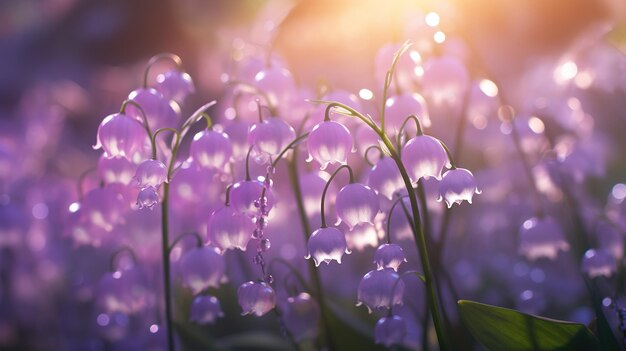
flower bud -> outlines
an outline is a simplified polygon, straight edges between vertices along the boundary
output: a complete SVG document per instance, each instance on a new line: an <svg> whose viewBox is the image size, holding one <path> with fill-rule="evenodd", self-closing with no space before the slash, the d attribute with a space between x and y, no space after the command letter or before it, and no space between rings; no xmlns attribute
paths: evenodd
<svg viewBox="0 0 626 351"><path fill-rule="evenodd" d="M167 175L168 171L166 166L161 161L150 159L144 161L138 166L135 174L133 178L136 182L138 187L143 188L148 187L152 187L157 188L164 182L168 182Z"/></svg>
<svg viewBox="0 0 626 351"><path fill-rule="evenodd" d="M196 133L190 147L190 154L196 164L202 167L223 171L226 165L232 157L233 147L227 135L223 133L209 130Z"/></svg>
<svg viewBox="0 0 626 351"><path fill-rule="evenodd" d="M347 244L344 234L336 228L331 227L317 229L311 236L307 244L308 254L305 258L308 259L313 258L316 266L319 266L322 261L328 264L333 260L335 260L340 264L344 253L349 254L350 252L347 248Z"/></svg>
<svg viewBox="0 0 626 351"><path fill-rule="evenodd" d="M386 347L390 347L395 344L402 344L407 332L406 322L399 316L395 315L388 317L381 317L376 324L374 334L376 343L385 345Z"/></svg>
<svg viewBox="0 0 626 351"><path fill-rule="evenodd" d="M308 163L314 159L320 163L320 169L325 170L328 164L346 164L348 155L351 151L353 147L353 142L352 137L348 129L343 125L337 122L331 121L325 121L316 125L310 133L307 139L307 147L309 154L307 161Z"/></svg>
<svg viewBox="0 0 626 351"><path fill-rule="evenodd" d="M460 204L464 200L471 204L473 195L482 193L477 187L476 181L473 175L469 170L461 168L456 168L448 171L443 175L442 179L439 183L439 196L438 201L443 201L444 199L449 209L454 203Z"/></svg>
<svg viewBox="0 0 626 351"><path fill-rule="evenodd" d="M449 162L447 154L440 141L428 135L421 135L413 138L406 143L402 149L401 159L412 181L416 182L421 178L434 177L441 180L441 174L444 167Z"/></svg>
<svg viewBox="0 0 626 351"><path fill-rule="evenodd" d="M191 77L188 73L177 70L172 70L159 74L156 78L157 83L156 90L160 92L166 99L173 100L179 103L182 103L188 95L195 92L194 84Z"/></svg>
<svg viewBox="0 0 626 351"><path fill-rule="evenodd" d="M218 247L222 252L231 249L237 249L245 251L248 243L255 228L254 224L250 218L238 212L230 206L225 206L213 212L209 219L207 229L208 237L211 243Z"/></svg>
<svg viewBox="0 0 626 351"><path fill-rule="evenodd" d="M378 270L389 268L394 269L392 270L397 271L399 266L404 262L407 262L403 249L399 245L395 244L384 244L379 246L375 253L374 259L374 263L376 263Z"/></svg>
<svg viewBox="0 0 626 351"><path fill-rule="evenodd" d="M381 270L373 270L369 272L364 276L359 284L358 289L357 306L365 304L371 314L372 310L386 309L390 308L394 305L402 305L403 301L404 283L400 278L398 274L391 269L383 269Z"/></svg>
<svg viewBox="0 0 626 351"><path fill-rule="evenodd" d="M215 322L217 318L223 317L224 315L220 305L219 300L215 296L207 295L200 295L195 297L191 305L190 320L199 324L211 324Z"/></svg>
<svg viewBox="0 0 626 351"><path fill-rule="evenodd" d="M336 199L335 206L336 213L339 219L347 225L351 230L356 224L363 223L368 223L373 224L374 219L380 208L378 197L374 191L369 187L359 183L352 183L343 187L338 194Z"/></svg>
<svg viewBox="0 0 626 351"><path fill-rule="evenodd" d="M242 309L242 315L253 314L259 317L264 315L275 307L276 299L275 292L270 286L263 282L258 282L248 281L240 286L237 291L238 297L238 301Z"/></svg>
<svg viewBox="0 0 626 351"><path fill-rule="evenodd" d="M147 134L145 130L139 122L128 116L120 113L116 113L108 116L101 122L97 132L97 142L93 149L103 149L107 158L118 157L123 157L131 161L136 153L141 153L148 140Z"/></svg>
<svg viewBox="0 0 626 351"><path fill-rule="evenodd" d="M181 258L179 262L181 277L183 284L191 289L193 294L195 295L210 287L217 288L222 283L226 281L225 270L225 264L224 257L219 252L217 248L210 246L206 246L198 248L193 248L186 252Z"/></svg>
<svg viewBox="0 0 626 351"><path fill-rule="evenodd" d="M543 218L532 218L525 221L520 229L519 235L520 237L520 243L519 252L530 260L535 260L542 257L550 259L555 259L560 250L565 251L569 250L569 244L565 240L564 235L560 226L552 217L545 217Z"/></svg>

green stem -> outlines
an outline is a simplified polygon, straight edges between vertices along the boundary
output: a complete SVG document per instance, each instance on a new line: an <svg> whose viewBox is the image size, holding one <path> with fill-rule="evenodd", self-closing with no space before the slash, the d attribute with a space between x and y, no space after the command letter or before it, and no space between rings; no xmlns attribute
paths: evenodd
<svg viewBox="0 0 626 351"><path fill-rule="evenodd" d="M329 323L329 318L327 314L327 305L320 277L313 261L314 260L306 260L307 262L309 273L312 283L312 288L311 293L317 300L320 306L322 327L321 328L325 343L329 350L336 350ZM293 155L289 163L288 171L291 185L295 196L298 213L303 230L305 246L312 232L310 223L305 209L302 191L299 180L297 161L297 144L293 150ZM320 339L323 337L320 334Z"/></svg>
<svg viewBox="0 0 626 351"><path fill-rule="evenodd" d="M177 69L181 69L182 61L179 56L169 53L162 53L152 57L149 61L144 72L143 83L143 88L147 88L148 84L147 83L150 69L153 65L159 61L164 60L171 60L176 65Z"/></svg>
<svg viewBox="0 0 626 351"><path fill-rule="evenodd" d="M389 150L398 167L408 193L412 211L414 235L417 248L419 252L422 266L424 271L424 278L427 292L427 296L431 309L432 316L440 348L440 350L446 350L446 341L444 335L437 295L431 266L424 232L422 227L418 222L420 217L416 195L413 189L411 180L407 172L405 167L391 141L384 132L378 135Z"/></svg>
<svg viewBox="0 0 626 351"><path fill-rule="evenodd" d="M169 247L168 252L171 253L171 252L179 241L188 236L192 236L195 238L196 242L196 247L198 247L199 248L203 246L203 241L199 234L195 232L187 232L180 235L173 241Z"/></svg>
<svg viewBox="0 0 626 351"><path fill-rule="evenodd" d="M398 196L397 200L394 202L389 211L386 226L386 230L387 244L391 244L390 232L390 228L391 218L393 211L398 204L405 198L409 195L404 195L406 196ZM410 217L409 220L410 222Z"/></svg>
<svg viewBox="0 0 626 351"><path fill-rule="evenodd" d="M175 349L174 343L172 311L170 266L169 243L169 227L168 216L169 194L169 182L163 183L163 198L161 206L162 212L162 218L161 222L162 230L162 255L163 265L164 287L165 310L167 342L169 351L174 351Z"/></svg>
<svg viewBox="0 0 626 351"><path fill-rule="evenodd" d="M344 168L348 169L349 173L349 182L352 183L354 182L354 177L352 168L349 165L345 164L337 168L332 174L330 178L325 185L322 193L321 202L321 228L325 228L327 227L325 215L325 199L327 191L332 181L340 171Z"/></svg>

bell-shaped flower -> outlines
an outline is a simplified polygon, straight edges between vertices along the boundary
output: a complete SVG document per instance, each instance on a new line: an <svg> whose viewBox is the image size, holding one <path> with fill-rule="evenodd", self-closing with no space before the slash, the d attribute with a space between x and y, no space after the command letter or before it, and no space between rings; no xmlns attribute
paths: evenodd
<svg viewBox="0 0 626 351"><path fill-rule="evenodd" d="M590 249L585 252L582 262L582 271L591 278L602 276L609 277L617 271L617 266L616 261L609 251L602 249Z"/></svg>
<svg viewBox="0 0 626 351"><path fill-rule="evenodd" d="M315 339L319 332L320 308L316 300L312 298L309 294L303 292L297 295L288 298L284 311L283 319L286 326L293 336L296 341L309 340Z"/></svg>
<svg viewBox="0 0 626 351"><path fill-rule="evenodd" d="M396 315L386 317L381 317L376 324L374 332L375 340L376 344L381 344L390 347L394 345L398 345L403 343L405 336L406 338L407 328L404 319Z"/></svg>
<svg viewBox="0 0 626 351"><path fill-rule="evenodd" d="M396 192L404 187L404 183L395 161L389 157L383 157L376 163L369 174L368 181L369 186L380 194L391 200Z"/></svg>
<svg viewBox="0 0 626 351"><path fill-rule="evenodd" d="M469 76L467 70L459 59L452 56L444 56L437 58L432 58L425 62L424 67L424 74L422 78L422 83L424 92L435 105L447 105L459 108L466 90L469 84Z"/></svg>
<svg viewBox="0 0 626 351"><path fill-rule="evenodd" d="M225 270L225 262L224 258L219 252L217 248L210 246L204 246L197 248L193 248L186 252L181 258L179 262L179 266L180 274L183 284L191 289L193 294L195 295L210 287L217 288L222 283L226 281Z"/></svg>
<svg viewBox="0 0 626 351"><path fill-rule="evenodd" d="M394 269L392 270L397 271L399 266L404 262L407 262L403 249L399 245L395 244L383 244L378 247L375 253L374 258L374 263L376 263L378 270L389 268Z"/></svg>
<svg viewBox="0 0 626 351"><path fill-rule="evenodd" d="M209 219L207 229L208 237L211 243L217 247L223 252L230 249L237 249L245 251L248 243L255 228L255 226L250 217L240 213L230 206L224 206L213 212Z"/></svg>
<svg viewBox="0 0 626 351"><path fill-rule="evenodd" d="M280 66L273 66L262 70L255 75L254 79L256 87L263 91L269 100L268 103L272 106L279 108L283 108L287 107L296 95L297 89L292 75L290 71L284 68Z"/></svg>
<svg viewBox="0 0 626 351"><path fill-rule="evenodd" d="M228 136L232 146L232 157L236 160L241 160L245 158L249 149L248 136L248 132L250 127L248 123L244 121L236 119L237 120L227 121L224 126L224 133Z"/></svg>
<svg viewBox="0 0 626 351"><path fill-rule="evenodd" d="M237 291L239 304L242 309L242 315L253 314L260 317L270 311L275 307L276 301L275 293L271 286L270 286L264 282L258 282L248 281L240 286Z"/></svg>
<svg viewBox="0 0 626 351"><path fill-rule="evenodd" d="M336 213L340 221L345 223L351 230L356 225L360 223L368 223L373 224L374 219L378 213L380 208L379 200L374 190L369 187L359 183L352 183L343 187L339 192L336 198L335 207Z"/></svg>
<svg viewBox="0 0 626 351"><path fill-rule="evenodd" d="M126 185L130 184L136 170L136 166L127 159L120 156L109 158L103 154L99 159L97 164L98 174L105 184L118 183Z"/></svg>
<svg viewBox="0 0 626 351"><path fill-rule="evenodd" d="M295 130L287 123L279 118L267 118L261 122L254 124L250 129L248 135L248 143L253 146L256 152L262 154L266 154L270 156L276 156L291 142L295 139Z"/></svg>
<svg viewBox="0 0 626 351"><path fill-rule="evenodd" d="M196 323L201 324L211 324L215 322L219 318L225 316L221 308L219 300L215 296L207 295L197 295L194 299L191 305L190 320Z"/></svg>
<svg viewBox="0 0 626 351"><path fill-rule="evenodd" d="M167 127L176 128L180 118L180 108L177 103L164 97L161 93L154 89L150 88L133 90L127 98L137 103L141 107L141 111L135 106L129 104L126 108L127 114L142 122L144 121L144 113L150 128L153 132L160 128Z"/></svg>
<svg viewBox="0 0 626 351"><path fill-rule="evenodd" d="M473 175L469 170L461 168L457 168L446 171L439 183L439 196L438 201L443 201L444 199L449 209L454 203L460 204L464 200L471 204L473 195L482 193L477 187L476 181Z"/></svg>
<svg viewBox="0 0 626 351"><path fill-rule="evenodd" d="M565 251L569 250L569 245L565 239L562 229L558 222L551 217L547 216L543 218L532 218L525 221L520 229L519 235L520 239L519 253L525 256L530 260L535 260L539 258L545 257L549 259L555 259L559 251Z"/></svg>
<svg viewBox="0 0 626 351"><path fill-rule="evenodd" d="M223 133L209 130L196 133L190 147L190 154L196 164L203 167L220 171L224 171L226 165L231 159L233 151L233 147L227 135Z"/></svg>
<svg viewBox="0 0 626 351"><path fill-rule="evenodd" d="M420 135L413 138L406 143L402 149L401 158L402 162L406 168L409 176L413 182L417 182L421 178L434 177L440 180L443 169L449 162L447 154L440 141L433 137L426 135Z"/></svg>
<svg viewBox="0 0 626 351"><path fill-rule="evenodd" d="M156 188L152 186L143 187L139 192L137 196L137 205L139 209L145 209L143 208L153 209L158 202L159 198L158 192Z"/></svg>
<svg viewBox="0 0 626 351"><path fill-rule="evenodd" d="M347 248L347 243L344 234L336 228L332 227L328 227L318 229L312 233L307 243L308 255L304 258L308 259L313 258L316 266L318 266L324 261L327 265L333 260L337 261L340 265L343 253L349 254L350 252Z"/></svg>
<svg viewBox="0 0 626 351"><path fill-rule="evenodd" d="M233 208L239 212L248 216L253 217L257 214L261 206L265 206L265 209L268 213L273 208L275 201L271 188L261 180L247 180L235 183L230 190L230 203ZM265 194L265 199L260 199L263 192L264 185L266 187ZM265 204L262 203L264 200Z"/></svg>
<svg viewBox="0 0 626 351"><path fill-rule="evenodd" d="M372 310L388 309L395 305L403 305L403 295L405 286L399 275L393 269L383 269L381 270L373 270L364 275L358 287L357 306L365 304L371 314Z"/></svg>
<svg viewBox="0 0 626 351"><path fill-rule="evenodd" d="M118 157L123 157L131 161L136 153L142 152L145 145L149 142L146 130L138 121L124 114L119 113L115 113L104 118L99 127L97 133L97 142L93 149L103 149L107 158Z"/></svg>
<svg viewBox="0 0 626 351"><path fill-rule="evenodd" d="M430 127L431 123L425 99L420 95L416 93L403 93L403 94L392 96L388 99L385 105L385 121L386 129L390 131L394 131L394 134L398 133L405 119L411 115L417 116L420 122L423 127ZM411 123L406 125L404 132L412 133L416 132L414 125Z"/></svg>
<svg viewBox="0 0 626 351"><path fill-rule="evenodd" d="M349 250L356 249L357 251L361 251L368 247L377 247L379 240L378 235L379 233L375 225L368 223L361 223L356 225L350 230L346 231L345 235Z"/></svg>
<svg viewBox="0 0 626 351"><path fill-rule="evenodd" d="M129 269L107 273L98 281L96 302L107 313L121 312L128 314L135 313L148 306L152 297L149 286L145 280L143 272L139 269L135 267Z"/></svg>
<svg viewBox="0 0 626 351"><path fill-rule="evenodd" d="M159 74L156 78L157 85L156 86L156 90L160 92L166 99L173 100L179 103L182 103L188 95L195 92L194 84L191 77L188 73L177 70L172 70Z"/></svg>
<svg viewBox="0 0 626 351"><path fill-rule="evenodd" d="M163 183L168 181L167 176L168 171L166 166L161 161L150 159L148 159L139 164L137 168L136 172L133 178L136 182L137 186L141 188L149 187L149 186L157 188Z"/></svg>
<svg viewBox="0 0 626 351"><path fill-rule="evenodd" d="M353 142L352 137L348 129L343 125L334 121L325 121L316 125L310 133L307 139L307 148L309 153L308 162L315 160L320 163L321 170L325 170L328 164L346 164L348 155L351 151L353 147Z"/></svg>

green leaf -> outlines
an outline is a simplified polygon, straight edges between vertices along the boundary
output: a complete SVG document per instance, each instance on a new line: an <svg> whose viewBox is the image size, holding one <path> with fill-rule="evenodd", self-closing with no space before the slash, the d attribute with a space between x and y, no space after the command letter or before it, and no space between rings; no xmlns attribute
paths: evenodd
<svg viewBox="0 0 626 351"><path fill-rule="evenodd" d="M555 350L573 350L590 351L601 350L600 343L590 330L581 324L544 318L522 313L515 310L498 307L466 300L459 300L459 305L461 317L465 325L476 339L487 349L492 351Z"/></svg>

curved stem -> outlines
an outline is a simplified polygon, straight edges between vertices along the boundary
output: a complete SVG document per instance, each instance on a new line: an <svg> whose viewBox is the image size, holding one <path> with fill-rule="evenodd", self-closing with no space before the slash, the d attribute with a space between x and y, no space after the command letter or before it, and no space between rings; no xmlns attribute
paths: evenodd
<svg viewBox="0 0 626 351"><path fill-rule="evenodd" d="M198 233L194 232L187 232L180 235L171 243L168 250L169 255L175 247L177 243L181 241L181 239L182 239L188 236L194 236L196 240L196 247L199 247L198 248L203 246L203 240Z"/></svg>
<svg viewBox="0 0 626 351"><path fill-rule="evenodd" d="M334 101L316 100L310 100L311 102L322 103L328 104L327 110L332 107L338 107L341 109L337 113L351 117L355 117L359 119L367 125L372 129L378 134L381 133L381 129L379 128L371 118L366 117L354 109L342 103ZM344 109L347 113L340 111Z"/></svg>
<svg viewBox="0 0 626 351"><path fill-rule="evenodd" d="M403 195L405 196L398 196L398 197L391 207L389 211L389 212L386 225L387 237L387 244L391 244L390 232L390 228L391 218L393 211L398 204L399 202L403 201L404 198L408 197L408 195Z"/></svg>
<svg viewBox="0 0 626 351"><path fill-rule="evenodd" d="M298 269L297 269L285 259L278 257L276 257L271 260L268 265L268 269L270 272L275 270L274 268L275 264L279 263L284 266L289 270L289 272L296 276L299 282L303 287L306 291L311 292L311 288L309 286L306 282L304 278L300 273Z"/></svg>
<svg viewBox="0 0 626 351"><path fill-rule="evenodd" d="M326 222L325 215L325 197L329 186L340 170L345 168L349 170L350 183L354 183L354 177L352 168L349 165L345 164L337 168L333 173L330 178L327 182L323 190L321 200L321 228L327 228Z"/></svg>
<svg viewBox="0 0 626 351"><path fill-rule="evenodd" d="M278 161L283 157L285 153L299 144L299 142L308 137L310 133L306 133L296 138L285 147L278 155L272 163L272 168L276 168Z"/></svg>
<svg viewBox="0 0 626 351"><path fill-rule="evenodd" d="M125 245L121 247L111 255L110 262L110 267L111 271L118 271L115 267L116 260L120 254L124 253L125 252L129 253L129 254L133 260L133 264L137 264L138 260L136 255L134 251L130 246Z"/></svg>
<svg viewBox="0 0 626 351"><path fill-rule="evenodd" d="M384 157L384 153L380 147L381 146L375 145L371 145L367 147L364 153L364 157L366 162L371 166L373 167L375 165L369 158L369 151L373 150L371 149L376 149L379 151L380 155L379 154L379 159L381 159Z"/></svg>
<svg viewBox="0 0 626 351"><path fill-rule="evenodd" d="M182 66L182 61L179 56L169 53L164 53L153 56L148 63L144 72L143 83L143 88L147 88L148 84L147 84L149 72L153 65L159 61L164 60L171 60L176 66L180 70Z"/></svg>
<svg viewBox="0 0 626 351"><path fill-rule="evenodd" d="M409 115L403 122L396 136L396 143L398 147L398 150L401 150L403 146L401 140L402 139L404 135L404 131L408 122L412 120L415 124L416 128L416 136L420 136L424 134L423 131L421 124L418 118L414 115Z"/></svg>
<svg viewBox="0 0 626 351"><path fill-rule="evenodd" d="M388 90L391 84L397 63L402 55L411 45L408 41L403 43L399 49L395 52L390 69L386 73L381 104L381 130L385 132L385 113L387 98ZM399 93L399 87L396 82L396 87Z"/></svg>
<svg viewBox="0 0 626 351"><path fill-rule="evenodd" d="M143 121L143 125L151 142L153 138L151 130L147 116L145 112L141 106L136 102L132 100L128 99L124 101L123 102L120 108L120 112L121 114L125 114L127 105L131 105L138 109L140 111L141 117ZM154 144L153 147L154 149Z"/></svg>
<svg viewBox="0 0 626 351"><path fill-rule="evenodd" d="M246 155L245 164L245 180L250 182L251 178L249 170L249 161L250 155L252 151L254 146L252 145L251 145Z"/></svg>

